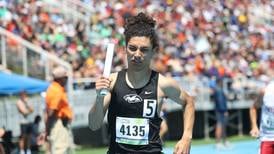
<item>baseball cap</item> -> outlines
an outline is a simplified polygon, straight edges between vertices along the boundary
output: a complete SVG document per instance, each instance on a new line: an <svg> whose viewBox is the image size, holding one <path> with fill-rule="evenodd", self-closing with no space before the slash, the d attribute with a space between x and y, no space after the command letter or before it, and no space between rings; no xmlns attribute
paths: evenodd
<svg viewBox="0 0 274 154"><path fill-rule="evenodd" d="M60 66L55 68L54 68L52 72L53 78L60 78L67 77L67 71L65 70L66 69Z"/></svg>

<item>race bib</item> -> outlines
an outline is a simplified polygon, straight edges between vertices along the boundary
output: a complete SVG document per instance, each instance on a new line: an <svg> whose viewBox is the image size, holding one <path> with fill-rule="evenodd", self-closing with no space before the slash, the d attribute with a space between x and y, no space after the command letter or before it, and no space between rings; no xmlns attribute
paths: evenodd
<svg viewBox="0 0 274 154"><path fill-rule="evenodd" d="M273 132L274 128L274 117L268 116L267 116L263 118L263 123L264 127L268 129L268 130L272 130Z"/></svg>
<svg viewBox="0 0 274 154"><path fill-rule="evenodd" d="M262 125L265 131L269 131L273 132L274 130L274 108L272 107L266 106L264 105L262 109Z"/></svg>
<svg viewBox="0 0 274 154"><path fill-rule="evenodd" d="M146 145L150 142L148 142L149 126L149 120L144 118L132 118L116 117L116 142L119 143L134 145Z"/></svg>

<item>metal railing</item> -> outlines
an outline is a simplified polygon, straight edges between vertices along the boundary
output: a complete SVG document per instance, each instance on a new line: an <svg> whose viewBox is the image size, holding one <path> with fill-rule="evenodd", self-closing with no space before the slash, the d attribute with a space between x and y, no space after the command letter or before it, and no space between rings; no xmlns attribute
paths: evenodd
<svg viewBox="0 0 274 154"><path fill-rule="evenodd" d="M47 80L51 79L51 70L55 64L56 65L63 66L68 72L68 91L71 92L73 91L72 83L73 81L72 77L73 75L72 68L70 64L45 50L40 47L33 44L12 33L1 27L0 26L1 46L1 64L4 69L8 69L18 73L23 74L26 76L31 76L41 78ZM34 74L39 72L40 74ZM37 77L36 75L41 75ZM9 43L13 42L13 44Z"/></svg>

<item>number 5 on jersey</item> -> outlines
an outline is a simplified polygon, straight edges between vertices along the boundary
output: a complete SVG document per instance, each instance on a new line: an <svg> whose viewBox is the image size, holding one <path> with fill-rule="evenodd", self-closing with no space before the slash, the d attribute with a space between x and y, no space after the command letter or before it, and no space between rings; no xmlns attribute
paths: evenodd
<svg viewBox="0 0 274 154"><path fill-rule="evenodd" d="M143 117L151 118L154 117L156 109L157 101L153 99L144 99L143 113Z"/></svg>

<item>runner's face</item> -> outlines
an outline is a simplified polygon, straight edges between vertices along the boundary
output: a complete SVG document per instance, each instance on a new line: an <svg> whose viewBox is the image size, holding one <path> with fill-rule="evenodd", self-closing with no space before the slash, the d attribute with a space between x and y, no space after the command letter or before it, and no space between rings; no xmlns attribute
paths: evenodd
<svg viewBox="0 0 274 154"><path fill-rule="evenodd" d="M150 40L148 37L143 37L135 36L137 37L132 37L129 41L126 48L127 53L128 67L131 68L138 70L140 70L146 67L149 67L152 57L154 53Z"/></svg>

